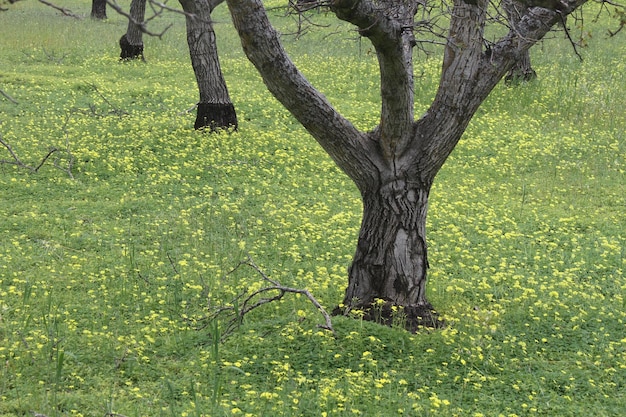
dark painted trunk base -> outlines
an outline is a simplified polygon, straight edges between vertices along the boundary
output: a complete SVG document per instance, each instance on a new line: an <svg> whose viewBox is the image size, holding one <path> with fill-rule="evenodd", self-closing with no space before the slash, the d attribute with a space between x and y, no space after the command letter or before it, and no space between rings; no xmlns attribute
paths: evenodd
<svg viewBox="0 0 626 417"><path fill-rule="evenodd" d="M528 50L525 55L513 66L505 78L505 84L514 84L522 82L528 82L533 80L537 78L537 75L534 69L532 68L530 58Z"/></svg>
<svg viewBox="0 0 626 417"><path fill-rule="evenodd" d="M197 109L197 115L194 128L198 130L203 129L207 129L213 132L223 129L230 130L237 130L238 126L237 118L235 109L233 103L199 103Z"/></svg>
<svg viewBox="0 0 626 417"><path fill-rule="evenodd" d="M134 45L130 44L125 34L120 39L119 43L121 50L120 59L125 60L129 60L140 59L143 61L145 60L143 53L144 45L142 44L138 45Z"/></svg>
<svg viewBox="0 0 626 417"><path fill-rule="evenodd" d="M529 70L525 70L511 71L505 78L505 84L514 84L522 82L528 82L533 80L537 78L536 72L531 68Z"/></svg>

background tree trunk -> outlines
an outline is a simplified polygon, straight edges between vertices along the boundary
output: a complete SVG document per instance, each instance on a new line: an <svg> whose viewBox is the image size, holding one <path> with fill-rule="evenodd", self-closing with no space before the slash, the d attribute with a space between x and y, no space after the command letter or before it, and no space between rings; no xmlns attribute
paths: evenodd
<svg viewBox="0 0 626 417"><path fill-rule="evenodd" d="M143 24L145 16L146 0L132 0L130 8L130 18L129 20L126 34L121 37L119 44L121 49L120 58L124 60L140 59L145 60L143 52L144 48L142 37L143 33L141 24Z"/></svg>
<svg viewBox="0 0 626 417"><path fill-rule="evenodd" d="M523 81L530 81L536 78L537 74L531 65L530 51L529 49L524 51L519 59L514 64L505 77L505 83L513 83ZM516 0L506 0L502 2L510 27L515 30L524 14L528 12L528 6Z"/></svg>
<svg viewBox="0 0 626 417"><path fill-rule="evenodd" d="M106 11L106 0L92 0L91 18L93 19L100 20L104 20L107 18Z"/></svg>
<svg viewBox="0 0 626 417"><path fill-rule="evenodd" d="M179 0L186 14L187 38L191 60L198 86L200 98L197 109L197 116L194 125L195 130L207 128L213 131L221 129L237 129L238 123L235 109L229 96L226 84L220 67L215 34L212 26L211 11L219 2L214 1L210 3L206 0Z"/></svg>

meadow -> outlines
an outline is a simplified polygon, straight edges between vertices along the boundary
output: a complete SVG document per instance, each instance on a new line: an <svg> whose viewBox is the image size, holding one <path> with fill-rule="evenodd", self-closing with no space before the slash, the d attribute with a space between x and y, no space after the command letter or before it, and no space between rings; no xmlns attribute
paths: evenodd
<svg viewBox="0 0 626 417"><path fill-rule="evenodd" d="M226 416L622 416L626 407L626 72L624 34L607 40L602 21L585 21L591 31L580 62L560 32L531 51L538 80L520 86L499 85L474 118L463 139L439 175L432 191L428 223L430 255L429 298L448 323L445 328L414 333L346 317L332 317L336 335L317 327L324 319L306 298L292 294L252 311L229 337L221 339L228 319L211 319L210 312L227 305L237 309L237 297L267 285L255 269L237 265L249 256L269 278L291 287L308 289L328 311L342 300L360 221L360 198L354 186L296 121L272 98L244 56L223 5L214 12L222 66L239 119L239 132L209 135L192 130L197 90L187 51L183 18L172 13L154 21L155 30L173 24L163 39L145 38L147 62L119 62L117 42L128 23L110 9L107 22L69 19L33 0L24 0L0 13L0 88L16 102L0 95L0 136L24 163L36 168L53 146L57 149L36 172L8 163L0 164L0 416ZM377 64L369 46L346 27L322 16L331 26L298 39L285 37L284 42L307 77L358 127L368 130L378 122ZM416 57L416 111L424 111L434 94L441 62L436 55ZM88 16L90 2L63 0L56 3ZM294 21L275 12L273 19L286 32L294 29ZM6 147L0 147L0 161L13 161Z"/></svg>

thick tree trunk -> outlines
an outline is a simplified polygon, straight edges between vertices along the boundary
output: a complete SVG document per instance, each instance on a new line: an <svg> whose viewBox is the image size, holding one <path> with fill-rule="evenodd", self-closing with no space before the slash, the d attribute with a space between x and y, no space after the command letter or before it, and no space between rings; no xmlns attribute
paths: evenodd
<svg viewBox="0 0 626 417"><path fill-rule="evenodd" d="M238 123L235 109L229 96L227 87L220 66L215 35L210 15L213 7L220 2L203 0L179 0L186 14L187 38L191 60L199 90L200 100L198 104L196 121L194 125L195 129L207 129L214 131L221 129L237 129Z"/></svg>
<svg viewBox="0 0 626 417"><path fill-rule="evenodd" d="M123 60L129 60L138 59L145 60L143 52L144 48L142 37L143 33L141 25L143 24L145 16L146 0L132 0L130 8L130 18L129 20L126 34L122 36L119 42L121 50L120 57Z"/></svg>
<svg viewBox="0 0 626 417"><path fill-rule="evenodd" d="M91 18L94 19L99 20L103 20L107 19L106 10L106 0L92 0Z"/></svg>
<svg viewBox="0 0 626 417"><path fill-rule="evenodd" d="M426 296L426 287L428 263L426 235L426 217L428 202L429 186L398 179L383 185L378 184L362 194L363 206L363 217L355 255L348 273L348 285L343 303L344 307L343 311L355 309L365 311L367 319L391 325L394 319L403 315L410 330L416 330L418 324L436 328L440 323ZM395 312L391 306L402 306L404 310Z"/></svg>

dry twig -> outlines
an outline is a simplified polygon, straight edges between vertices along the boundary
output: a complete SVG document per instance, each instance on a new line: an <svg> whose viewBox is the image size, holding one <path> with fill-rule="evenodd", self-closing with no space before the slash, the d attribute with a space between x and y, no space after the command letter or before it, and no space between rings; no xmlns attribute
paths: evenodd
<svg viewBox="0 0 626 417"><path fill-rule="evenodd" d="M159 3L156 3L161 10L156 11L152 1L150 3L152 8L155 12L154 15L148 18L144 21L140 22L135 19L128 13L123 10L120 5L119 6L115 0L107 0L107 4L112 8L119 14L127 18L129 21L138 26L142 33L144 33L149 36L158 37L160 40L164 34L174 25L170 24L164 28L161 32L158 33L150 31L147 27L147 23L163 13L163 10L170 10L170 8L166 6ZM173 11L176 9L172 9Z"/></svg>
<svg viewBox="0 0 626 417"><path fill-rule="evenodd" d="M39 0L39 2L53 8L54 9L59 11L65 16L71 17L77 19L82 19L82 17L74 13L70 10L66 8L58 6L54 4L44 0Z"/></svg>
<svg viewBox="0 0 626 417"><path fill-rule="evenodd" d="M253 292L247 295L243 293L236 297L230 305L218 307L206 318L207 325L215 320L224 313L229 313L231 317L222 333L220 337L222 341L235 331L243 321L244 316L260 306L282 299L285 294L290 293L304 295L319 311L325 319L325 324L317 326L320 328L330 331L336 337L336 333L332 325L330 316L316 298L306 289L288 287L283 285L279 282L268 277L249 255L245 260L239 262L227 275L231 274L242 266L248 266L255 270L269 285ZM274 296L257 297L264 295L269 292L278 292Z"/></svg>
<svg viewBox="0 0 626 417"><path fill-rule="evenodd" d="M8 142L4 141L4 140L0 134L0 144L6 148L10 154L13 160L0 160L0 164L9 164L16 165L22 168L27 169L34 173L38 172L41 167L52 154L59 150L56 148L51 148L47 154L43 158L39 164L35 167L26 164L21 161Z"/></svg>
<svg viewBox="0 0 626 417"><path fill-rule="evenodd" d="M39 170L52 155L56 153L66 154L67 167L60 166L61 158L58 154L53 163L54 167L67 173L70 178L74 179L72 172L74 161L74 157L70 149L66 131L66 149L60 149L55 147L51 147L46 155L42 159L37 166L32 166L25 163L19 158L9 143L5 141L0 134L0 144L6 148L11 156L12 160L0 160L0 164L4 164L15 165L21 168L29 170L33 173L37 173Z"/></svg>

